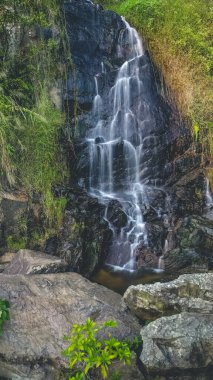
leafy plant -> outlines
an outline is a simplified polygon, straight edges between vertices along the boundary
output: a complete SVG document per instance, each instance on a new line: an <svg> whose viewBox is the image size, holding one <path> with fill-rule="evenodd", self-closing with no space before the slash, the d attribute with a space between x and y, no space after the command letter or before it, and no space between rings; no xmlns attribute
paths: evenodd
<svg viewBox="0 0 213 380"><path fill-rule="evenodd" d="M5 321L9 320L10 319L9 312L9 302L6 300L4 300L0 299L0 335L2 335L3 331L3 329Z"/></svg>
<svg viewBox="0 0 213 380"><path fill-rule="evenodd" d="M89 318L83 325L75 324L72 329L70 335L64 338L71 343L63 353L69 360L69 367L72 373L68 380L83 380L90 379L95 370L99 371L103 379L107 379L108 367L116 360L122 361L129 366L131 363L131 352L127 342L120 341L108 334L108 339L102 338L100 333L103 329L116 327L117 325L116 321L110 320L99 325L98 325Z"/></svg>

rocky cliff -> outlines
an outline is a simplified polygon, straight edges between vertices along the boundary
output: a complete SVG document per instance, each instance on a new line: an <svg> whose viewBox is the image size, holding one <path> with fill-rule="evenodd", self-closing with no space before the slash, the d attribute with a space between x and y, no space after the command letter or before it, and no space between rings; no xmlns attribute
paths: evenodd
<svg viewBox="0 0 213 380"><path fill-rule="evenodd" d="M130 44L125 21L118 15L86 0L72 0L63 3L63 11L72 61L71 69L67 62L68 74L62 88L58 88L62 100L61 104L66 113L66 124L63 131L63 141L72 173L72 182L68 188L57 189L56 195L64 195L68 200L63 227L58 236L52 234L45 244L46 252L57 254L66 259L72 269L89 276L104 263L113 244L114 235L120 236L122 229L126 227L129 217L122 203L115 199L106 204L99 196L91 195L90 187L91 163L90 147L88 141L89 137L97 127L98 115L94 113L94 100L98 93L102 100L102 124L106 133L113 117L112 92L120 69L129 56ZM146 50L138 61L138 75L141 86L139 93L133 83L131 91L131 112L138 115L134 128L130 126L128 139L136 151L140 145L143 152L139 164L139 179L143 186L143 200L138 203L146 231L146 241L139 245L134 257L136 269L143 268L157 268L159 264L159 257L163 256L160 266L170 272L204 264L207 269L211 261L208 250L211 245L211 229L203 227L209 222L190 215L201 214L205 204L205 178L201 163L200 145L192 139L190 129L186 121L181 119L176 107L164 97L164 85ZM1 233L2 251L9 240L11 249L22 248L26 245L33 248L39 248L39 242L35 242L35 238L44 228L38 199L34 198L33 205L19 195L11 198L9 194L1 193ZM124 171L125 141L119 131L113 148L115 153L113 171L119 186L122 181ZM98 136L95 143L100 150L103 143L102 136ZM197 235L201 237L195 241L187 238L188 231L192 236ZM13 241L19 241L17 248ZM206 248L201 245L205 240ZM61 103L55 102L56 106Z"/></svg>
<svg viewBox="0 0 213 380"><path fill-rule="evenodd" d="M119 71L129 55L130 45L127 34L125 21L119 16L87 1L64 2L64 8L70 48L75 69L69 75L63 95L67 116L67 136L73 136L76 156L72 163L75 169L74 187L78 186L78 196L72 194L66 216L67 220L61 251L65 257L71 256L75 267L87 274L105 260L113 242L113 233L118 234L127 224L126 211L121 201L111 201L107 203L99 195L91 197L90 185L91 175L91 149L89 139L98 128L100 115L94 112L94 99L101 98L101 110L102 135L96 135L97 153L113 120L113 91ZM182 120L174 104L167 101L163 95L164 86L146 50L138 63L139 80L142 85L139 94L132 83L130 107L133 114L137 114L136 127L133 122L129 125L128 138L135 150L142 141L140 146L143 151L139 164L140 181L145 187L143 199L139 206L146 224L147 244L139 246L136 256L137 268L157 267L159 255L167 254L165 267L176 270L174 249L178 246L180 225L184 229L183 219L187 216L202 213L205 202L205 179L201 164L201 157L199 144L193 141L188 123ZM118 139L114 146L113 174L116 178L117 187L122 189L123 172L125 144L125 138L122 137L121 126L118 125L116 135ZM192 266L195 255L202 261L202 255L199 250L188 252L188 262L182 266ZM74 233L73 224L78 225ZM77 112L73 114L77 103ZM91 180L98 181L97 176Z"/></svg>

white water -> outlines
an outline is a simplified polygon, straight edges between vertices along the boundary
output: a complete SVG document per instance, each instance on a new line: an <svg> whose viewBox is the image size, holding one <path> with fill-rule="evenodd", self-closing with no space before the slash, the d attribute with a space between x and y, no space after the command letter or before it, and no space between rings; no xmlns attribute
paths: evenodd
<svg viewBox="0 0 213 380"><path fill-rule="evenodd" d="M206 203L208 207L212 207L213 205L213 200L212 195L210 189L210 182L208 178L206 178Z"/></svg>
<svg viewBox="0 0 213 380"><path fill-rule="evenodd" d="M120 68L114 85L111 89L109 95L109 102L111 106L111 112L112 116L108 125L102 120L102 109L103 105L98 86L98 76L95 77L95 82L96 94L94 100L93 109L94 115L98 121L96 127L88 134L88 140L90 147L90 193L98 197L101 201L107 205L113 198L119 201L127 216L128 221L125 227L119 229L110 224L110 227L113 232L113 244L109 256L107 260L109 264L119 268L130 270L135 269L135 258L138 246L147 244L146 230L141 208L144 202L144 188L143 184L140 180L140 161L143 153L142 144L142 138L138 131L138 111L134 109L132 102L133 97L139 97L142 89L143 84L140 77L140 60L143 55L143 48L139 37L135 29L131 28L127 22L123 19L126 28L121 32L118 48L118 56L125 57L126 60ZM132 137L134 134L138 136L139 141L135 144ZM103 63L101 66L101 73L106 72ZM107 210L106 208L105 219L107 220Z"/></svg>

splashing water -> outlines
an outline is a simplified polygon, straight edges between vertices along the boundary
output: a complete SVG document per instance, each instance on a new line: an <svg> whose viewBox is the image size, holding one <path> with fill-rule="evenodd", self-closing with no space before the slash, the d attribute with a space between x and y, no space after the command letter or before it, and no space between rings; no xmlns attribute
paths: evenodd
<svg viewBox="0 0 213 380"><path fill-rule="evenodd" d="M206 203L208 207L212 207L213 205L213 200L210 189L210 182L208 178L206 178Z"/></svg>
<svg viewBox="0 0 213 380"><path fill-rule="evenodd" d="M120 206L127 216L125 225L120 228L115 227L110 222L110 227L113 231L113 242L107 259L107 263L122 269L131 270L135 270L137 250L140 245L146 245L147 241L146 230L141 209L144 203L145 197L144 186L140 178L140 164L143 153L142 144L142 137L138 130L139 126L145 118L134 106L133 98L139 98L143 87L140 70L143 54L143 48L139 37L135 29L131 28L127 22L123 18L124 26L125 26L120 35L118 47L118 56L127 59L120 68L114 85L111 89L108 96L111 109L112 115L108 124L102 120L102 100L99 93L98 82L98 76L95 77L95 82L96 94L94 100L93 109L94 115L98 121L96 126L88 135L88 139L90 150L90 173L89 190L92 195L99 197L100 200L108 206L112 200L117 200ZM105 219L109 221L107 215L107 210L106 208ZM104 72L104 67L102 63L101 71ZM144 104L144 108L149 106Z"/></svg>

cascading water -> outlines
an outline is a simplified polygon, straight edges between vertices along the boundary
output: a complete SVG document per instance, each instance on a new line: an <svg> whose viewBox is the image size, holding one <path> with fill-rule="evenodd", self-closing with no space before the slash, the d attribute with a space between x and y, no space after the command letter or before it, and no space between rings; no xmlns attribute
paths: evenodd
<svg viewBox="0 0 213 380"><path fill-rule="evenodd" d="M210 182L208 178L206 178L206 201L207 207L213 207L213 200L210 189Z"/></svg>
<svg viewBox="0 0 213 380"><path fill-rule="evenodd" d="M145 118L145 115L141 115L132 102L134 93L134 98L140 96L143 86L140 70L140 64L143 57L143 48L139 37L136 31L123 19L125 27L120 36L120 40L118 46L118 54L120 58L125 58L126 60L120 68L114 85L111 89L108 95L108 100L111 105L112 115L108 124L102 120L102 100L99 94L98 83L99 76L95 76L95 83L96 93L93 106L94 115L98 121L96 127L89 133L88 138L90 149L90 174L89 189L91 194L96 196L107 206L115 199L127 216L125 225L120 228L117 228L109 223L114 236L112 245L107 259L107 263L123 269L131 270L135 270L135 261L137 250L140 245L146 245L147 241L145 225L141 209L144 203L145 192L144 187L140 179L140 166L141 158L143 154L141 133L139 133L138 127ZM105 218L109 221L107 207L106 209ZM103 63L100 71L104 72Z"/></svg>

